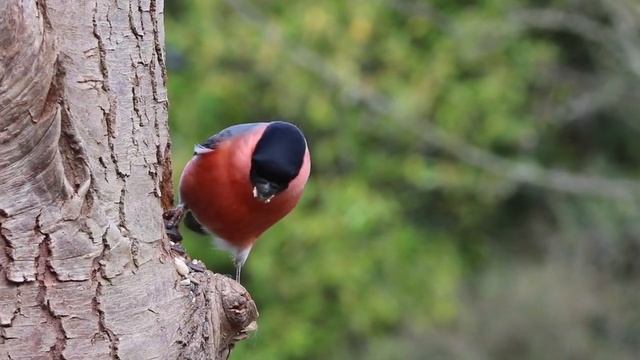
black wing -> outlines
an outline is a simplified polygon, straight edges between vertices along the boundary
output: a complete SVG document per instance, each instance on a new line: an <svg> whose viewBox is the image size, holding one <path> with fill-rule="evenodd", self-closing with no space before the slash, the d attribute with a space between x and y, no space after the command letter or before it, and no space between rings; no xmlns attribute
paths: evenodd
<svg viewBox="0 0 640 360"><path fill-rule="evenodd" d="M257 126L264 124L265 123L248 123L242 124L234 125L224 129L218 133L210 137L206 140L200 144L196 145L194 150L194 154L200 154L209 152L216 149L219 144L224 141L250 131Z"/></svg>

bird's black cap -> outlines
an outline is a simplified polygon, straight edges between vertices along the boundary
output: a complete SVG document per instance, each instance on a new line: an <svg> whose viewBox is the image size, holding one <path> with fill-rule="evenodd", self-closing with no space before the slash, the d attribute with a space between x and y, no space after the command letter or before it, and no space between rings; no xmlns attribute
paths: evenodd
<svg viewBox="0 0 640 360"><path fill-rule="evenodd" d="M271 190L268 191L273 193L264 195L273 195L286 189L288 185L298 174L303 164L306 147L306 141L301 131L294 125L290 123L282 121L273 121L267 126L256 146L252 155L251 177L251 181L254 186L260 187ZM265 182L270 184L270 186L264 186Z"/></svg>

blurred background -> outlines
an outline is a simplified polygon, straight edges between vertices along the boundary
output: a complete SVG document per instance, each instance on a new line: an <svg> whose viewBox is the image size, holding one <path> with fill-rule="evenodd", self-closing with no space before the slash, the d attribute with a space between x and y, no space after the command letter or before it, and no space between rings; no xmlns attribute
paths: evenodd
<svg viewBox="0 0 640 360"><path fill-rule="evenodd" d="M243 281L260 309L259 330L250 340L240 343L231 358L242 359L640 359L640 3L636 0L374 0L368 1L166 0L165 14L175 183L195 144L231 124L285 118L299 125L308 137L313 159L312 177L298 209L259 239L243 271ZM208 239L183 229L188 250L217 272L234 272L228 254L214 249Z"/></svg>

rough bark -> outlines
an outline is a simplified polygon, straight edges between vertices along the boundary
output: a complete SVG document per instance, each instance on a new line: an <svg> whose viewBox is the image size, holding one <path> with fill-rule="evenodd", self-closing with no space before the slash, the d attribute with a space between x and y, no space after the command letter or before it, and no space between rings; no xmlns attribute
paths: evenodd
<svg viewBox="0 0 640 360"><path fill-rule="evenodd" d="M162 213L172 203L170 157L167 118L166 74L164 64L163 6L161 0L118 1L24 0L0 0L0 359L177 359L225 359L232 345L255 326L256 308L246 291L231 279L208 272L188 275L193 281L188 286L176 270L162 221Z"/></svg>

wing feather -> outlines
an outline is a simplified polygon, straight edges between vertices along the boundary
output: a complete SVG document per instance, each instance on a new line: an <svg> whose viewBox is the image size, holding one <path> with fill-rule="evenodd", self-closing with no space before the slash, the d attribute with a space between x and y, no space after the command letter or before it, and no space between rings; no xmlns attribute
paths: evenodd
<svg viewBox="0 0 640 360"><path fill-rule="evenodd" d="M255 127L265 124L263 123L248 123L242 124L234 125L224 129L218 133L210 137L206 140L200 144L196 145L194 148L194 155L205 154L215 150L219 144L226 140L233 138L240 135L252 131Z"/></svg>

